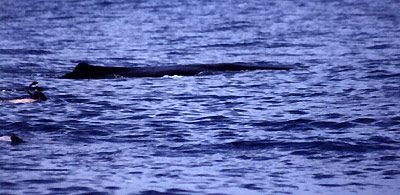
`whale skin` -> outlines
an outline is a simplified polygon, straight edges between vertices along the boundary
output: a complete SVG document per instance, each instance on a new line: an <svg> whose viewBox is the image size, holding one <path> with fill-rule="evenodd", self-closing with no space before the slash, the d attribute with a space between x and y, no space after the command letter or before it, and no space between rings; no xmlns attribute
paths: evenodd
<svg viewBox="0 0 400 195"><path fill-rule="evenodd" d="M280 66L272 65L268 63L264 62L260 63L249 63L238 62L234 63L203 64L178 65L172 66L164 66L142 67L111 67L97 66L91 65L87 63L80 63L76 66L72 72L66 74L59 78L68 79L106 79L122 77L148 77L179 76L192 76L197 75L201 73L210 73L224 71L234 71L257 70L288 70L294 68L289 66Z"/></svg>

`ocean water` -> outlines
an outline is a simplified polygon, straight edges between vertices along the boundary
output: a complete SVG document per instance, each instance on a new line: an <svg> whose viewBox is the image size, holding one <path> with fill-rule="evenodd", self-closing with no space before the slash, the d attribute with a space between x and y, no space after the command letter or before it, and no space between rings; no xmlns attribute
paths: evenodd
<svg viewBox="0 0 400 195"><path fill-rule="evenodd" d="M231 0L225 1L98 1L92 0L76 1L2 0L0 6L0 99L27 98L26 93L14 90L24 87L37 80L50 100L26 104L0 103L0 136L14 133L25 140L25 144L13 145L0 141L0 194L382 194L400 194L400 11L400 2L395 0L374 0L248 1ZM132 67L234 62L265 62L298 67L288 71L267 70L218 73L186 77L141 78L122 78L102 80L70 80L57 78L71 71L81 60L96 65Z"/></svg>

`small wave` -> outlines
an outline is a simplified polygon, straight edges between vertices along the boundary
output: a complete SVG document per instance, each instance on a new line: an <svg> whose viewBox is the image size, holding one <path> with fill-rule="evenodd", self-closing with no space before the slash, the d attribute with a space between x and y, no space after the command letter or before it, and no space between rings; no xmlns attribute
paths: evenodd
<svg viewBox="0 0 400 195"><path fill-rule="evenodd" d="M385 74L377 74L369 76L365 77L367 78L372 79L383 79L392 78L396 78L396 77L400 78L400 73L389 73Z"/></svg>
<svg viewBox="0 0 400 195"><path fill-rule="evenodd" d="M400 175L400 170L386 170L388 171L385 171L384 170L383 175L388 176Z"/></svg>
<svg viewBox="0 0 400 195"><path fill-rule="evenodd" d="M43 55L52 54L52 52L46 50L42 50L24 49L0 49L0 54L15 55Z"/></svg>
<svg viewBox="0 0 400 195"><path fill-rule="evenodd" d="M68 20L73 19L76 17L74 16L61 16L57 17L51 17L47 19L51 21L52 20Z"/></svg>
<svg viewBox="0 0 400 195"><path fill-rule="evenodd" d="M163 195L170 194L172 195L177 194L175 195L180 194L191 194L195 193L194 191L190 191L176 188L171 188L169 189L168 189L164 192L157 191L153 190L146 190L139 193L139 195Z"/></svg>
<svg viewBox="0 0 400 195"><path fill-rule="evenodd" d="M101 1L103 2L98 2L95 4L102 6L107 7L105 6L109 6L115 3L111 1Z"/></svg>
<svg viewBox="0 0 400 195"><path fill-rule="evenodd" d="M0 182L0 186L7 187L12 187L17 186L17 184L12 182Z"/></svg>
<svg viewBox="0 0 400 195"><path fill-rule="evenodd" d="M366 48L369 49L384 49L391 48L391 45L387 44L382 44L380 45L376 45L368 47Z"/></svg>
<svg viewBox="0 0 400 195"><path fill-rule="evenodd" d="M377 121L376 119L368 118L359 118L352 121L352 122L356 123L365 124L369 124L373 123Z"/></svg>
<svg viewBox="0 0 400 195"><path fill-rule="evenodd" d="M243 42L241 43L226 43L214 44L210 44L202 46L198 46L201 47L207 48L222 47L224 48L229 47L245 47L254 46L259 44L262 42Z"/></svg>
<svg viewBox="0 0 400 195"><path fill-rule="evenodd" d="M398 156L383 156L379 158L381 161L391 161L389 162L396 161L398 159L400 159L400 157Z"/></svg>
<svg viewBox="0 0 400 195"><path fill-rule="evenodd" d="M329 183L317 184L324 187L339 187L354 186L368 186L373 184L364 183L352 182L350 183L344 184L340 184L332 183L334 184Z"/></svg>
<svg viewBox="0 0 400 195"><path fill-rule="evenodd" d="M310 125L317 129L343 129L350 128L356 126L353 123L349 122L341 122L323 121L320 121L316 122L310 123L312 124Z"/></svg>
<svg viewBox="0 0 400 195"><path fill-rule="evenodd" d="M264 47L269 48L275 48L292 47L309 48L315 48L324 46L325 45L317 44L311 44L301 43L297 44L287 43L272 43L274 44L269 44Z"/></svg>
<svg viewBox="0 0 400 195"><path fill-rule="evenodd" d="M63 187L55 188L49 188L49 190L53 192L58 194L59 193L73 193L82 192L80 193L85 192L91 192L95 191L91 188L83 186L69 186L71 187L67 187L61 188Z"/></svg>
<svg viewBox="0 0 400 195"><path fill-rule="evenodd" d="M395 144L399 143L395 141L388 137L376 136L374 136L370 138L367 140L369 141L375 142L379 143L390 144Z"/></svg>
<svg viewBox="0 0 400 195"><path fill-rule="evenodd" d="M163 78L180 78L184 77L180 75L170 75L172 76L168 75L164 75Z"/></svg>
<svg viewBox="0 0 400 195"><path fill-rule="evenodd" d="M262 190L263 188L262 187L258 187L257 184L243 184L242 187L247 189L254 190Z"/></svg>
<svg viewBox="0 0 400 195"><path fill-rule="evenodd" d="M264 126L268 128L267 130L270 131L281 131L302 130L327 129L330 129L337 130L350 128L355 126L356 125L352 122L344 121L345 122L323 121L314 121L312 120L299 118L299 119L290 120L286 121L275 122L269 121L257 122L251 123L252 126L261 127L259 126ZM302 112L299 113L302 114Z"/></svg>
<svg viewBox="0 0 400 195"><path fill-rule="evenodd" d="M287 151L293 151L293 154L304 155L308 155L316 153L329 151L338 152L367 152L379 150L395 150L399 148L387 144L375 143L371 143L367 141L358 141L351 143L346 142L342 141L321 141L289 142L269 140L259 140L255 141L236 141L230 142L217 146L217 148L222 149L227 149L250 150L269 149L276 148L281 149Z"/></svg>
<svg viewBox="0 0 400 195"><path fill-rule="evenodd" d="M51 184L63 182L66 179L33 179L29 180L25 180L21 181L24 183L31 184Z"/></svg>
<svg viewBox="0 0 400 195"><path fill-rule="evenodd" d="M220 24L216 24L214 28L209 28L211 29L206 30L206 32L210 32L227 31L233 31L244 30L248 28L254 27L254 25L249 22L245 21L231 21L233 22L228 22Z"/></svg>
<svg viewBox="0 0 400 195"><path fill-rule="evenodd" d="M97 130L76 130L72 131L72 133L74 136L84 136L82 137L89 136L106 136L110 135L110 133L105 131Z"/></svg>
<svg viewBox="0 0 400 195"><path fill-rule="evenodd" d="M335 175L329 174L325 174L317 173L319 174L314 174L313 177L315 179L330 179L335 177Z"/></svg>

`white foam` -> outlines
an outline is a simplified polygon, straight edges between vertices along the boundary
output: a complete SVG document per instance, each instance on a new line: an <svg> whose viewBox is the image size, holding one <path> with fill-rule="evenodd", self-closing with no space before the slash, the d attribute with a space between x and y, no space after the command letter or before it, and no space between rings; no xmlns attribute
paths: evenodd
<svg viewBox="0 0 400 195"><path fill-rule="evenodd" d="M11 142L11 137L9 136L1 136L0 139L0 141L4 141Z"/></svg>

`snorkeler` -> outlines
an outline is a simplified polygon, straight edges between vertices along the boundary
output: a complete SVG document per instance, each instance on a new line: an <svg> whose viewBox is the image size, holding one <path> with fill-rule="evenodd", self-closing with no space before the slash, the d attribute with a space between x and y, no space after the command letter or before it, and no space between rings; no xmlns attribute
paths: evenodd
<svg viewBox="0 0 400 195"><path fill-rule="evenodd" d="M16 99L5 100L1 100L2 102L19 103L31 103L39 100L46 101L47 99L47 97L41 92L43 89L41 87L37 86L38 82L36 80L29 85L29 87L25 88L23 91L27 92L30 96L30 98Z"/></svg>
<svg viewBox="0 0 400 195"><path fill-rule="evenodd" d="M40 100L46 101L47 99L47 98L42 92L38 91L34 91L33 95L30 91L26 90L24 91L26 92L30 95L31 99Z"/></svg>
<svg viewBox="0 0 400 195"><path fill-rule="evenodd" d="M0 141L4 141L9 142L13 145L20 144L20 143L24 143L25 141L13 134L10 136L0 136Z"/></svg>

